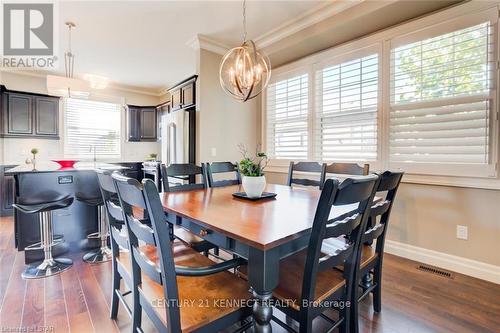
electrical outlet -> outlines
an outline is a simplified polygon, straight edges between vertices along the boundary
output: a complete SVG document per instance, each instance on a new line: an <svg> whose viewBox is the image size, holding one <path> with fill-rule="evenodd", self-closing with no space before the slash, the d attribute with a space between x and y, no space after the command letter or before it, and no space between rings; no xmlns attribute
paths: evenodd
<svg viewBox="0 0 500 333"><path fill-rule="evenodd" d="M216 148L211 148L211 155L212 157L216 157Z"/></svg>
<svg viewBox="0 0 500 333"><path fill-rule="evenodd" d="M456 234L457 239L467 240L468 238L468 228L467 226L457 225Z"/></svg>

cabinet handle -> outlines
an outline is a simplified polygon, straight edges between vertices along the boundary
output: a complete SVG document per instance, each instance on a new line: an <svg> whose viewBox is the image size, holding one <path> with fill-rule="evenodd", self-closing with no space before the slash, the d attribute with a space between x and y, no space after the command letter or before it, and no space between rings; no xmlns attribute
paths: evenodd
<svg viewBox="0 0 500 333"><path fill-rule="evenodd" d="M202 229L199 231L199 235L202 237L203 237L207 236L210 233L212 232L210 230Z"/></svg>

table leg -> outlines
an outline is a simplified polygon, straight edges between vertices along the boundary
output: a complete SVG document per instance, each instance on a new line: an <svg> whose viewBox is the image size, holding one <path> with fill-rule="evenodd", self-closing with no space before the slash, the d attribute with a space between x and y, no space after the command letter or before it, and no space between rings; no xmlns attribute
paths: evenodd
<svg viewBox="0 0 500 333"><path fill-rule="evenodd" d="M254 329L255 333L272 333L271 323L272 315L272 306L270 301L272 296L273 289L278 285L279 277L279 252L276 248L266 251L251 248L249 251L248 265L249 281L255 300L253 307Z"/></svg>

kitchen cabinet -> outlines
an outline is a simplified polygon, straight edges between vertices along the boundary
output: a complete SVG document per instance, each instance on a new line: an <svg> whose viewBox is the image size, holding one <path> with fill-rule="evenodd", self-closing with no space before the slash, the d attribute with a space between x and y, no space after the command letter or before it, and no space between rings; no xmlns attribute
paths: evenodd
<svg viewBox="0 0 500 333"><path fill-rule="evenodd" d="M5 172L14 167L15 167L16 166L12 165L7 166L0 166L0 216L9 216L13 214L13 208L12 204L14 203L14 176L10 175L5 175Z"/></svg>
<svg viewBox="0 0 500 333"><path fill-rule="evenodd" d="M158 140L160 140L162 135L162 116L167 115L170 111L170 102L166 102L157 106L157 125L158 123L157 130L157 136Z"/></svg>
<svg viewBox="0 0 500 333"><path fill-rule="evenodd" d="M58 126L59 120L59 98L55 97L42 95L19 92L4 91L1 96L2 102L1 101L0 120L1 124L0 129L0 135L3 137L31 137L55 139L59 139L59 130Z"/></svg>
<svg viewBox="0 0 500 333"><path fill-rule="evenodd" d="M157 141L157 132L158 122L157 115L155 107L146 107L134 106L128 105L128 141L132 142L149 141Z"/></svg>
<svg viewBox="0 0 500 333"><path fill-rule="evenodd" d="M196 85L197 75L195 75L179 83L169 90L171 96L170 103L170 110L175 111L181 109L186 109L194 107L196 102L196 95L195 93L196 89Z"/></svg>

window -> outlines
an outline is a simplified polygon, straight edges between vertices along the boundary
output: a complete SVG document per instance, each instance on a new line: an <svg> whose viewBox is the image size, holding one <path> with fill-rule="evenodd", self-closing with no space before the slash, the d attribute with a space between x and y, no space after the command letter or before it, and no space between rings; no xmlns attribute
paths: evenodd
<svg viewBox="0 0 500 333"><path fill-rule="evenodd" d="M121 147L120 131L121 125L121 105L105 102L101 102L71 98L66 98L64 102L65 120L65 137L64 152L65 156L73 158L92 158L94 153L93 148L98 157L102 157L115 158L120 157Z"/></svg>
<svg viewBox="0 0 500 333"><path fill-rule="evenodd" d="M490 111L494 97L492 89L492 78L493 56L492 33L489 23L484 23L397 47L391 50L391 90L389 158L391 162L406 163L414 165L420 163L490 165Z"/></svg>
<svg viewBox="0 0 500 333"><path fill-rule="evenodd" d="M302 74L281 80L269 85L267 89L267 100L266 104L267 118L267 152L270 157L278 159L307 159L308 155L308 111L309 107L308 94L308 74Z"/></svg>
<svg viewBox="0 0 500 333"><path fill-rule="evenodd" d="M321 161L373 161L377 159L377 122L378 100L378 54L371 55L320 69L316 73L316 118L314 131L315 151L315 159Z"/></svg>
<svg viewBox="0 0 500 333"><path fill-rule="evenodd" d="M486 7L469 3L432 15L320 52L273 70L275 82L267 88L267 98L263 100L263 108L268 111L265 120L266 150L271 158L270 167L280 171L285 171L288 160L306 160L322 162L344 162L369 163L372 170L401 168L415 181L456 184L466 180L452 177L471 177L465 182L484 184L484 180L476 181L471 178L496 178L500 148L498 140L500 133L497 83L499 70L498 35L499 12L497 6Z"/></svg>

